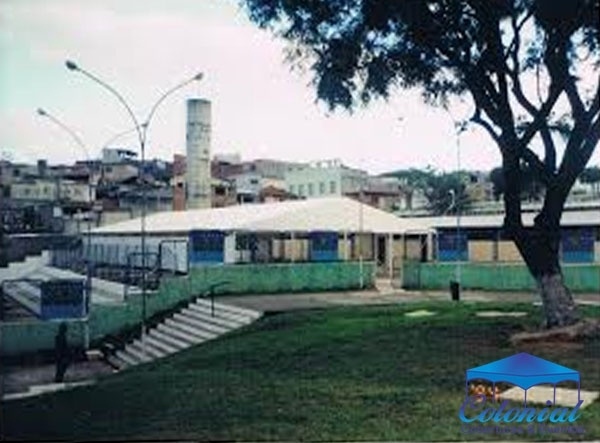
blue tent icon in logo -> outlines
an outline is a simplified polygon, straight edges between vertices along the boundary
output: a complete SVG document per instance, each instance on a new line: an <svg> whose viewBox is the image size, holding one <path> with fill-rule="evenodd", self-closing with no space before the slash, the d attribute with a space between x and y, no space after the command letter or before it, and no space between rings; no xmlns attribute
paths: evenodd
<svg viewBox="0 0 600 443"><path fill-rule="evenodd" d="M492 381L494 391L496 382L505 382L510 383L524 389L525 393L525 406L527 401L527 390L533 386L541 384L550 384L554 385L554 393L553 404L555 403L556 397L556 384L562 381L573 381L577 383L578 389L578 400L580 400L580 376L579 372L566 367L526 353L521 353L470 369L466 370L466 387L468 396L468 381L476 379L482 379Z"/></svg>

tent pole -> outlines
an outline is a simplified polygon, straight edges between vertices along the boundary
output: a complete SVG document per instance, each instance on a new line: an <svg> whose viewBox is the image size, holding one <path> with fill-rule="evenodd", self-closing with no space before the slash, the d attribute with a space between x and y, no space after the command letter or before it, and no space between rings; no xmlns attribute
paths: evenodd
<svg viewBox="0 0 600 443"><path fill-rule="evenodd" d="M524 393L524 405L526 408L527 404L527 391L525 388Z"/></svg>

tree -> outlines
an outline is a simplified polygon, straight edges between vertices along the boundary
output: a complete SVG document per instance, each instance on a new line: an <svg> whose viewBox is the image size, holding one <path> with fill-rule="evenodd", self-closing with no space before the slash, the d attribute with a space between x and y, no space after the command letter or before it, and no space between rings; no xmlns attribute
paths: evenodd
<svg viewBox="0 0 600 443"><path fill-rule="evenodd" d="M399 179L405 192L411 194L418 190L422 192L428 203L428 210L436 215L455 214L459 208L462 212L472 205L472 200L467 192L465 183L468 178L463 172L460 177L455 173L443 173L437 172L433 167L429 166L424 169L411 168L404 170L399 170L382 174L385 177L394 177ZM457 195L459 200L455 200Z"/></svg>
<svg viewBox="0 0 600 443"><path fill-rule="evenodd" d="M420 87L427 102L447 104L450 97L460 95L472 102L474 110L471 121L486 130L500 150L506 187L503 198L505 207L504 229L511 236L539 287L548 328L578 323L579 315L571 294L564 282L559 261L560 220L567 195L595 149L600 135L598 69L600 62L600 0L406 0L402 1L356 0L243 0L251 19L260 26L268 28L289 41L288 58L291 63L310 67L317 96L331 107L350 108L378 97L387 97L396 88ZM521 162L535 169L546 187L544 202L532 228L523 226L520 194L523 184ZM558 150L550 130L559 125L565 134L564 149ZM543 157L534 150L534 141L543 145Z"/></svg>
<svg viewBox="0 0 600 443"><path fill-rule="evenodd" d="M540 200L544 186L534 170L526 163L521 163L521 177L522 183L521 188L521 198L527 200ZM490 181L492 181L494 197L498 200L504 194L506 186L504 178L504 173L502 167L492 169L490 173Z"/></svg>
<svg viewBox="0 0 600 443"><path fill-rule="evenodd" d="M586 183L591 185L594 195L596 196L600 195L600 167L595 166L584 169L580 176L580 180L582 183Z"/></svg>
<svg viewBox="0 0 600 443"><path fill-rule="evenodd" d="M472 203L472 199L466 191L465 177L460 177L455 173L439 173L431 176L424 191L428 202L428 209L435 215L441 215L461 213L470 208Z"/></svg>

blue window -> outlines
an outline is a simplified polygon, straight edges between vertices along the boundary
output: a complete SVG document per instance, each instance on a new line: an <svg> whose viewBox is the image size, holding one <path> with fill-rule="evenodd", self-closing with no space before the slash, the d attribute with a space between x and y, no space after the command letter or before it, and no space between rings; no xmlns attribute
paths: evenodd
<svg viewBox="0 0 600 443"><path fill-rule="evenodd" d="M224 259L224 240L225 234L221 231L192 231L190 234L190 242L191 246L190 251L190 263L223 263Z"/></svg>
<svg viewBox="0 0 600 443"><path fill-rule="evenodd" d="M457 235L456 230L440 230L437 237L438 249L438 257L439 261L468 261L468 241L466 232L462 231Z"/></svg>
<svg viewBox="0 0 600 443"><path fill-rule="evenodd" d="M338 234L335 232L314 232L310 234L310 257L311 261L334 261L338 259Z"/></svg>
<svg viewBox="0 0 600 443"><path fill-rule="evenodd" d="M561 237L562 261L573 263L594 262L594 232L593 228L571 228L562 230Z"/></svg>

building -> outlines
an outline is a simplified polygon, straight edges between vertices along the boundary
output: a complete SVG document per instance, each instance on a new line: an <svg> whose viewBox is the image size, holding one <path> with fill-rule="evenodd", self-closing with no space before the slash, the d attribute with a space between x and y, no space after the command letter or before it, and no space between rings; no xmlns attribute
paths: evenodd
<svg viewBox="0 0 600 443"><path fill-rule="evenodd" d="M48 178L39 178L35 179L28 179L12 183L10 190L10 198L16 201L51 202L56 202L64 204L70 204L78 206L90 206L95 200L95 188L87 183L75 182L76 181Z"/></svg>
<svg viewBox="0 0 600 443"><path fill-rule="evenodd" d="M258 204L239 205L230 207L158 213L147 217L146 225L148 252L159 260L165 260L164 266L174 266L176 271L184 271L189 256L189 266L230 265L248 263L294 263L309 262L368 261L377 263L380 274L391 276L399 265L406 248L404 234L426 235L419 225L347 198L327 198ZM140 219L134 219L93 230L91 258L97 263L110 263L116 266L125 266L130 255L139 252Z"/></svg>
<svg viewBox="0 0 600 443"><path fill-rule="evenodd" d="M135 161L137 154L136 152L128 149L122 148L110 148L106 147L102 149L102 163L107 164L129 163Z"/></svg>
<svg viewBox="0 0 600 443"><path fill-rule="evenodd" d="M138 165L134 163L119 162L117 163L102 163L100 179L102 183L113 183L118 184L127 182L138 177L139 173Z"/></svg>
<svg viewBox="0 0 600 443"><path fill-rule="evenodd" d="M358 193L367 180L367 172L346 167L338 160L330 160L315 162L310 164L291 166L285 171L285 185L288 192L302 198L310 198L330 196L341 196L356 193Z"/></svg>
<svg viewBox="0 0 600 443"><path fill-rule="evenodd" d="M498 263L523 263L522 258L513 241L506 236L503 230L504 214L492 214L488 215L463 215L458 226L456 216L426 217L410 218L411 223L419 223L424 228L433 233L435 237L431 260L441 262ZM595 210L565 210L561 222L561 238L559 255L562 263L587 263L600 262L600 212L597 207ZM536 212L523 213L524 226L532 226Z"/></svg>
<svg viewBox="0 0 600 443"><path fill-rule="evenodd" d="M345 195L377 208L390 212L398 209L402 206L403 198L400 182L396 177L384 177L378 176L374 177L368 176L364 184L357 192L348 192Z"/></svg>
<svg viewBox="0 0 600 443"><path fill-rule="evenodd" d="M186 156L175 153L172 171L173 175L170 181L170 186L172 190L172 211L182 211L186 209L186 194L185 190L186 170ZM237 204L236 186L233 180L224 179L217 176L213 176L210 181L211 207L221 207Z"/></svg>

